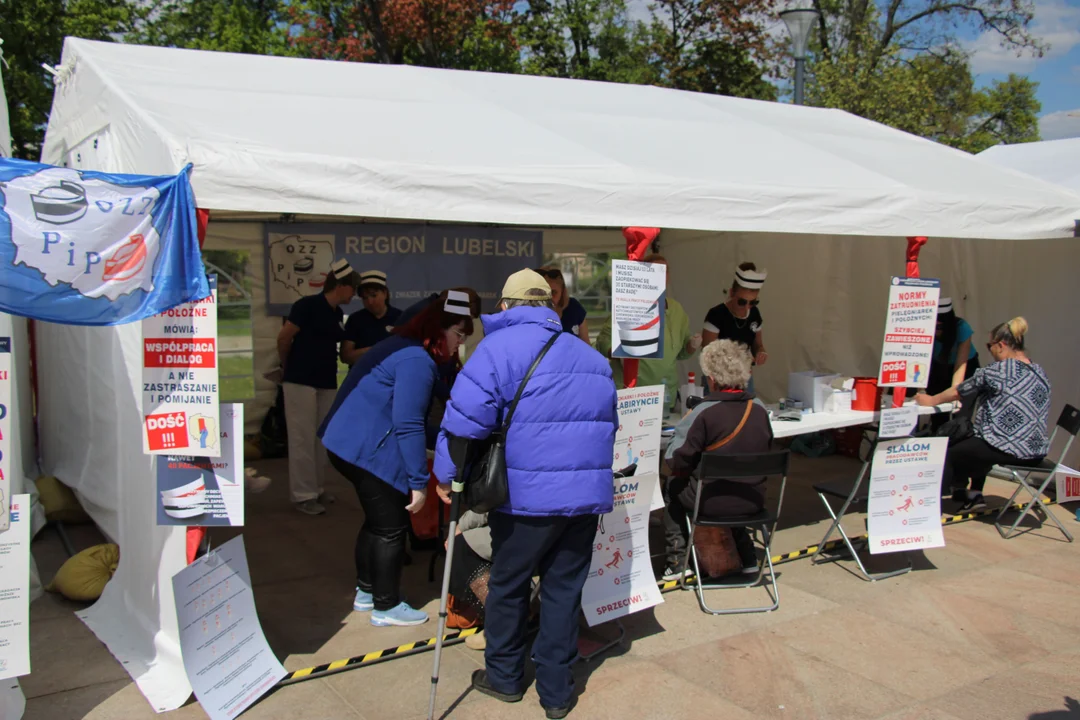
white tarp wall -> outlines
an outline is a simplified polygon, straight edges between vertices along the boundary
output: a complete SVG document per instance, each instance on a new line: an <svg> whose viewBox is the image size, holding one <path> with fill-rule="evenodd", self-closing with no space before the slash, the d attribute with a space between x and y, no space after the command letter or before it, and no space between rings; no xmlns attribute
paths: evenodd
<svg viewBox="0 0 1080 720"><path fill-rule="evenodd" d="M770 400L785 395L789 372L813 369L856 375L876 375L884 330L889 276L904 274L906 239L665 231L660 238L661 251L670 262L672 286L669 293L683 304L697 332L708 309L724 299L737 263L751 260L770 273L762 293L763 335L769 354L768 364L755 370L756 390ZM1049 375L1053 388L1052 425L1064 404L1080 405L1080 333L1076 317L1077 303L1061 299L1071 297L1080 265L1080 239L1069 239L1028 242L980 241L931 238L920 254L921 276L942 279L942 295L952 297L958 313L974 328L973 342L984 366L991 361L984 346L991 327L1021 314L1029 321L1028 351ZM699 370L696 361L686 369Z"/></svg>
<svg viewBox="0 0 1080 720"><path fill-rule="evenodd" d="M107 536L120 546L121 563L98 602L78 615L124 664L126 668L157 712L178 708L192 694L181 659L171 577L186 565L185 529L156 526L153 457L142 454L141 425L141 323L99 328L38 323L37 328L37 356L40 381L39 428L44 471L61 479L77 493L84 507Z"/></svg>

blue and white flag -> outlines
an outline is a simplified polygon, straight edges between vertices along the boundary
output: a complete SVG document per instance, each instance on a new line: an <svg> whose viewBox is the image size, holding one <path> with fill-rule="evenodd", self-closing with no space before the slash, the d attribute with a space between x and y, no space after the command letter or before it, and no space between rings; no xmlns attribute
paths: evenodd
<svg viewBox="0 0 1080 720"><path fill-rule="evenodd" d="M210 295L198 243L194 198L188 178L190 165L174 178L81 171L12 159L0 159L0 310L15 315L65 324L86 325L116 325L140 320L181 304Z"/></svg>

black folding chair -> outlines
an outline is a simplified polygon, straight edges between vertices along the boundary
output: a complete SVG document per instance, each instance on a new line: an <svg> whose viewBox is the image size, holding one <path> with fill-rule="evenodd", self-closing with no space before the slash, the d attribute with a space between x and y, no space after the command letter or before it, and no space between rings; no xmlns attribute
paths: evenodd
<svg viewBox="0 0 1080 720"><path fill-rule="evenodd" d="M702 456L698 472L699 480L692 513L686 518L689 534L685 564L692 561L699 605L703 611L715 615L766 612L779 608L779 594L772 562L771 541L782 508L790 457L788 450L756 454L722 454L718 452L706 452ZM765 557L758 561L758 572L752 580L739 583L708 583L701 571L693 541L695 529L699 527L746 528L750 533L755 542L759 531ZM766 509L756 515L726 518L713 518L701 514L702 493L709 482L719 480L737 480L763 477L767 479L781 477L781 484L775 512ZM768 606L714 610L706 604L704 590L754 587L762 582L766 565L769 570L769 582L766 588L773 602ZM686 588L685 572L680 579L680 587Z"/></svg>
<svg viewBox="0 0 1080 720"><path fill-rule="evenodd" d="M1037 511L1045 518L1049 518L1065 536L1069 543L1073 542L1073 537L1057 517L1047 510L1042 499L1049 484L1053 479L1057 469L1064 461L1080 429L1080 410L1070 405L1066 405L1059 418L1050 439L1051 449L1060 431L1069 436L1056 460L1045 458L1037 466L1004 465L995 467L1010 474L1013 481L1018 483L1018 487L997 515L995 526L1005 540L1014 536L1021 521L1030 513L1034 517ZM1032 498L1023 508L1014 523L1006 530L1001 523L1002 518L1013 506L1018 496L1023 491L1027 491ZM1030 483L1033 474L1042 481L1037 487Z"/></svg>

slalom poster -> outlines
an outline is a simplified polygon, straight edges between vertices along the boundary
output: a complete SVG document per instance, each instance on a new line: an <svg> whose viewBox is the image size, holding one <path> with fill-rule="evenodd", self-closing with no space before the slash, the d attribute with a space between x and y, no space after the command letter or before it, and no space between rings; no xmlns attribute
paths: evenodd
<svg viewBox="0 0 1080 720"><path fill-rule="evenodd" d="M910 438L880 442L877 446L872 461L868 505L868 530L870 553L877 554L945 546L941 518L940 495L943 468L948 442L946 437Z"/></svg>

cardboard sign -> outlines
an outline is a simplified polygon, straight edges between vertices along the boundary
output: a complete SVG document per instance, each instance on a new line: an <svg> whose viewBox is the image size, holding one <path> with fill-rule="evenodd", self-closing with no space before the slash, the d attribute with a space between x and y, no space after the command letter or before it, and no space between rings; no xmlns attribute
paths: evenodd
<svg viewBox="0 0 1080 720"><path fill-rule="evenodd" d="M269 647L256 613L243 537L238 536L208 553L180 571L172 578L184 668L195 694L210 720L232 720L276 685L287 673Z"/></svg>
<svg viewBox="0 0 1080 720"><path fill-rule="evenodd" d="M217 359L217 276L208 276L211 294L203 300L178 306L143 321L143 372L144 452L148 454L179 454L203 457L221 456L219 397L219 375Z"/></svg>
<svg viewBox="0 0 1080 720"><path fill-rule="evenodd" d="M878 435L879 439L886 439L911 436L917 424L919 415L917 406L908 406L904 407L883 409L881 412Z"/></svg>
<svg viewBox="0 0 1080 720"><path fill-rule="evenodd" d="M616 434L612 467L615 472L621 471L629 477L645 474L659 475L661 455L661 434L664 417L664 395L665 389L663 385L618 390L618 407L619 427ZM649 509L654 510L665 507L660 487L656 482Z"/></svg>
<svg viewBox="0 0 1080 720"><path fill-rule="evenodd" d="M1059 465L1055 473L1056 487L1056 499L1058 503L1080 500L1080 472L1063 465Z"/></svg>
<svg viewBox="0 0 1080 720"><path fill-rule="evenodd" d="M886 441L878 443L872 461L868 506L868 530L870 553L877 554L945 546L941 522L940 495L942 471L949 438L935 437Z"/></svg>
<svg viewBox="0 0 1080 720"><path fill-rule="evenodd" d="M906 278L893 277L890 285L889 304L878 381L879 386L899 386L926 388L928 381L930 364L932 359L940 286L939 281L934 279Z"/></svg>
<svg viewBox="0 0 1080 720"><path fill-rule="evenodd" d="M665 264L614 260L612 264L612 311L611 316L612 358L661 359L664 353L666 294L666 276L667 268Z"/></svg>
<svg viewBox="0 0 1080 720"><path fill-rule="evenodd" d="M243 526L244 520L243 435L243 404L226 404L221 406L220 458L203 458L192 456L162 456L157 459L157 525L164 526Z"/></svg>
<svg viewBox="0 0 1080 720"><path fill-rule="evenodd" d="M26 675L30 673L29 631L30 535L30 495L22 494L11 498L10 528L0 535L0 680Z"/></svg>
<svg viewBox="0 0 1080 720"><path fill-rule="evenodd" d="M591 566L582 594L582 608L588 624L592 626L654 606L663 602L652 568L649 547L649 505L659 479L657 475L649 473L629 478L614 479L615 502L613 512L601 516L594 541Z"/></svg>

